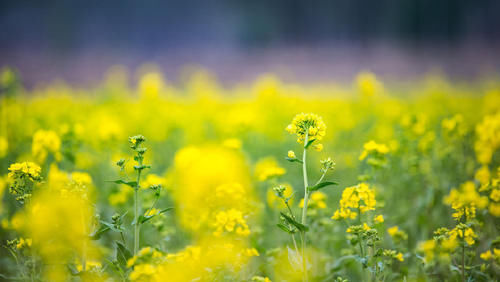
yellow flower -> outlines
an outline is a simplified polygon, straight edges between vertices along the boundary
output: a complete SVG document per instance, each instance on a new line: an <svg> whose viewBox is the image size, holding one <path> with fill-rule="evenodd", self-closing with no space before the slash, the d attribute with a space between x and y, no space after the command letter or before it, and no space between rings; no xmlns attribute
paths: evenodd
<svg viewBox="0 0 500 282"><path fill-rule="evenodd" d="M72 174L71 172L71 177L72 181L81 186L88 186L92 185L92 180L91 176L87 173L81 172L73 172Z"/></svg>
<svg viewBox="0 0 500 282"><path fill-rule="evenodd" d="M389 148L387 145L383 144L379 144L372 140L363 145L363 151L359 158L359 160L363 160L370 154L375 154L384 155L388 153L389 152Z"/></svg>
<svg viewBox="0 0 500 282"><path fill-rule="evenodd" d="M369 98L375 96L383 90L383 85L376 77L372 72L363 71L358 74L356 78L356 83L357 87L363 98Z"/></svg>
<svg viewBox="0 0 500 282"><path fill-rule="evenodd" d="M321 152L323 149L323 144L317 144L312 146L315 151Z"/></svg>
<svg viewBox="0 0 500 282"><path fill-rule="evenodd" d="M147 189L152 186L155 185L164 185L166 181L165 180L164 178L152 173L151 173L147 175L145 180L141 182L141 188L143 189Z"/></svg>
<svg viewBox="0 0 500 282"><path fill-rule="evenodd" d="M25 162L21 163L15 163L10 165L9 169L8 177L11 183L9 191L12 194L16 196L16 200L23 204L25 203L25 200L31 198L33 190L35 183L39 183L42 179L40 175L41 169L37 164L29 162Z"/></svg>
<svg viewBox="0 0 500 282"><path fill-rule="evenodd" d="M354 219L358 216L356 211L363 213L376 209L375 208L376 203L374 190L369 187L367 183L361 183L355 186L345 188L342 195L340 202L340 208L335 211L332 219L338 220L341 219Z"/></svg>
<svg viewBox="0 0 500 282"><path fill-rule="evenodd" d="M141 98L150 99L154 99L158 97L161 91L164 86L164 82L162 77L160 73L156 72L148 72L143 75L140 79L138 87L138 90Z"/></svg>
<svg viewBox="0 0 500 282"><path fill-rule="evenodd" d="M221 236L225 232L239 235L245 237L249 235L250 231L242 212L235 209L231 209L227 211L220 211L216 213L214 226L216 229L213 233L217 236Z"/></svg>
<svg viewBox="0 0 500 282"><path fill-rule="evenodd" d="M256 276L252 277L251 281L254 282L273 282L267 277Z"/></svg>
<svg viewBox="0 0 500 282"><path fill-rule="evenodd" d="M485 165L490 163L492 159L493 154L500 146L500 112L493 115L486 116L481 123L476 126L476 133L477 139L474 145L477 159L480 163Z"/></svg>
<svg viewBox="0 0 500 282"><path fill-rule="evenodd" d="M24 175L28 177L32 180L36 180L40 178L41 168L36 164L32 162L25 162L21 163L17 163L11 164L9 168L7 169L10 171L8 175L9 178L13 179L14 177Z"/></svg>
<svg viewBox="0 0 500 282"><path fill-rule="evenodd" d="M258 180L260 181L264 181L274 177L277 177L285 174L286 172L285 168L280 167L277 161L272 157L267 157L269 158L262 159L258 161L255 167L255 176L256 174Z"/></svg>
<svg viewBox="0 0 500 282"><path fill-rule="evenodd" d="M398 226L395 226L388 228L387 231L391 237L394 237L397 233L399 230Z"/></svg>
<svg viewBox="0 0 500 282"><path fill-rule="evenodd" d="M158 209L154 208L153 209L146 211L147 212L143 215L147 217L148 216L152 216L158 213L159 211Z"/></svg>
<svg viewBox="0 0 500 282"><path fill-rule="evenodd" d="M377 223L383 223L384 221L384 219L383 215L378 215L374 217L374 222Z"/></svg>
<svg viewBox="0 0 500 282"><path fill-rule="evenodd" d="M21 237L16 245L17 250L18 249L21 249L27 246L27 247L31 247L32 245L32 239L28 238L26 239L22 238Z"/></svg>
<svg viewBox="0 0 500 282"><path fill-rule="evenodd" d="M248 248L244 249L244 255L248 256L249 257L254 256L258 256L260 255L258 251L254 248Z"/></svg>
<svg viewBox="0 0 500 282"><path fill-rule="evenodd" d="M2 136L0 136L0 158L2 158L6 156L8 152L8 141L6 137Z"/></svg>
<svg viewBox="0 0 500 282"><path fill-rule="evenodd" d="M490 179L490 172L488 168L488 166L484 165L481 168L476 171L475 175L475 179L479 181L480 183L480 184L484 185L488 183Z"/></svg>
<svg viewBox="0 0 500 282"><path fill-rule="evenodd" d="M289 156L287 157L292 159L296 158L296 156L294 152L295 151L289 150L287 155Z"/></svg>
<svg viewBox="0 0 500 282"><path fill-rule="evenodd" d="M242 143L240 139L236 138L232 138L224 140L223 145L224 146L231 149L240 149L242 147Z"/></svg>
<svg viewBox="0 0 500 282"><path fill-rule="evenodd" d="M481 259L486 261L492 259L493 257L492 253L489 249L488 251L481 253L480 256Z"/></svg>
<svg viewBox="0 0 500 282"><path fill-rule="evenodd" d="M428 241L421 242L418 246L418 250L424 253L425 257L424 259L426 263L427 263L433 260L434 258L434 251L436 247L436 242L433 240L426 240Z"/></svg>
<svg viewBox="0 0 500 282"><path fill-rule="evenodd" d="M274 192L273 188L269 188L267 192L267 202L269 206L270 207L274 209L286 209L286 206L282 199L277 196L275 190ZM293 193L293 189L291 185L287 183L283 183L285 184L281 184L284 188L283 195L285 198L289 198ZM293 198L289 199L289 204L292 205L293 203Z"/></svg>
<svg viewBox="0 0 500 282"><path fill-rule="evenodd" d="M33 136L32 151L34 158L40 163L44 163L49 153L53 155L56 161L60 161L62 156L60 152L61 141L58 135L53 131L38 130Z"/></svg>
<svg viewBox="0 0 500 282"><path fill-rule="evenodd" d="M130 197L132 196L133 192L133 190L129 187L125 185L121 185L118 192L109 195L108 200L111 205L114 206L125 204Z"/></svg>
<svg viewBox="0 0 500 282"><path fill-rule="evenodd" d="M401 262L403 262L404 261L403 254L400 252L394 257Z"/></svg>
<svg viewBox="0 0 500 282"><path fill-rule="evenodd" d="M491 203L488 208L489 211L491 215L495 216L496 217L500 217L500 203Z"/></svg>
<svg viewBox="0 0 500 282"><path fill-rule="evenodd" d="M475 238L477 238L477 236L473 230L473 229L462 224L460 224L448 233L451 239L457 238L463 238L465 242L469 245L473 245L475 242Z"/></svg>
<svg viewBox="0 0 500 282"><path fill-rule="evenodd" d="M497 188L493 189L490 195L490 199L491 199L496 202L500 202L500 189L495 189Z"/></svg>
<svg viewBox="0 0 500 282"><path fill-rule="evenodd" d="M467 220L475 218L476 208L484 209L488 204L488 198L479 194L476 190L474 182L468 181L460 186L460 189L452 189L449 195L444 198L444 203L450 205L455 211L453 216L458 222L464 215Z"/></svg>
<svg viewBox="0 0 500 282"><path fill-rule="evenodd" d="M285 129L291 134L296 134L298 137L298 142L303 144L307 134L309 140L321 140L325 136L326 130L326 126L321 117L315 114L311 113L300 113L295 116L290 125Z"/></svg>
<svg viewBox="0 0 500 282"><path fill-rule="evenodd" d="M327 195L319 191L315 191L317 192L312 193L308 202L308 208L315 209L325 209L327 206L325 201L327 197ZM301 200L298 207L303 208L304 204L304 199L301 199Z"/></svg>
<svg viewBox="0 0 500 282"><path fill-rule="evenodd" d="M91 261L86 261L87 272L89 270L102 268L102 266L101 262L97 261L89 260ZM83 265L80 263L78 263L76 267L79 272L83 271Z"/></svg>

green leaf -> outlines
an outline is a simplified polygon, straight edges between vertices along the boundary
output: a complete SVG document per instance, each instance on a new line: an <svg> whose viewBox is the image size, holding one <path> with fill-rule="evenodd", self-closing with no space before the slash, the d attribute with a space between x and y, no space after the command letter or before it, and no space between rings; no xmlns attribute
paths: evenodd
<svg viewBox="0 0 500 282"><path fill-rule="evenodd" d="M330 266L330 270L335 271L336 271L340 270L345 262L351 260L355 260L356 258L356 256L352 255L345 255L347 256L343 256L337 259L336 260L334 264Z"/></svg>
<svg viewBox="0 0 500 282"><path fill-rule="evenodd" d="M108 259L104 259L105 261L115 273L119 275L123 275L123 272L121 268L120 267L119 263L116 261L111 261Z"/></svg>
<svg viewBox="0 0 500 282"><path fill-rule="evenodd" d="M317 184L313 186L310 186L307 188L309 192L311 192L316 191L328 186L333 185L339 185L337 184L339 183L330 181L326 181Z"/></svg>
<svg viewBox="0 0 500 282"><path fill-rule="evenodd" d="M169 207L169 208L164 209L154 214L146 216L143 215L139 216L138 220L140 224L142 224L148 221L154 217L161 214L171 210L173 209L173 207ZM135 225L135 221L131 223L133 224L131 225Z"/></svg>
<svg viewBox="0 0 500 282"><path fill-rule="evenodd" d="M136 170L142 170L147 168L151 168L151 166L149 165L135 165L134 168Z"/></svg>
<svg viewBox="0 0 500 282"><path fill-rule="evenodd" d="M92 234L90 235L90 239L92 240L96 240L100 239L101 235L111 230L111 228L107 226L102 226Z"/></svg>
<svg viewBox="0 0 500 282"><path fill-rule="evenodd" d="M305 144L304 148L306 149L317 139L314 139L310 140Z"/></svg>
<svg viewBox="0 0 500 282"><path fill-rule="evenodd" d="M302 224L298 222L294 219L286 214L282 212L281 211L281 216L283 216L288 223L294 226L299 230L303 232L307 232L309 228L305 225Z"/></svg>
<svg viewBox="0 0 500 282"><path fill-rule="evenodd" d="M72 276L79 276L80 274L80 273L74 264L68 264L66 265L69 271Z"/></svg>
<svg viewBox="0 0 500 282"><path fill-rule="evenodd" d="M113 181L106 181L108 182L112 182L116 184L124 184L129 186L133 188L136 188L137 184L137 182L135 181L128 181L120 180L117 180Z"/></svg>
<svg viewBox="0 0 500 282"><path fill-rule="evenodd" d="M117 232L121 232L126 231L122 228L115 228L117 227L113 224L105 221L100 221L101 224L104 225L113 231Z"/></svg>
<svg viewBox="0 0 500 282"><path fill-rule="evenodd" d="M303 161L296 158L292 158L286 157L285 159L290 162L297 162L302 164L303 162Z"/></svg>
<svg viewBox="0 0 500 282"><path fill-rule="evenodd" d="M293 234L294 232L295 231L291 230L285 225L281 223L278 223L277 226L284 231L290 234Z"/></svg>
<svg viewBox="0 0 500 282"><path fill-rule="evenodd" d="M127 262L132 256L131 252L120 242L119 241L115 241L116 245L116 259L122 267L126 267L127 263Z"/></svg>
<svg viewBox="0 0 500 282"><path fill-rule="evenodd" d="M174 209L173 207L168 207L170 208L166 208L160 211L159 214L161 214Z"/></svg>

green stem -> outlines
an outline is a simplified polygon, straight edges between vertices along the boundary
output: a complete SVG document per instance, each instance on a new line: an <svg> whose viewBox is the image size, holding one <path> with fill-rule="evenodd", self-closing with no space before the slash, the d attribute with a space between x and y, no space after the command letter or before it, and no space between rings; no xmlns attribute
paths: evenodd
<svg viewBox="0 0 500 282"><path fill-rule="evenodd" d="M35 262L36 264L34 252L35 251L31 250L32 254L31 254L32 271L31 280L34 281L35 281L36 271L36 267Z"/></svg>
<svg viewBox="0 0 500 282"><path fill-rule="evenodd" d="M291 234L292 239L295 249L298 255L299 252L295 238L295 234ZM284 201L292 218L295 219L295 217L288 203L288 201Z"/></svg>
<svg viewBox="0 0 500 282"><path fill-rule="evenodd" d="M462 282L465 282L465 242L463 242L462 247Z"/></svg>
<svg viewBox="0 0 500 282"><path fill-rule="evenodd" d="M466 245L465 238L465 230L462 230L463 234L462 239L462 262L461 260L462 266L462 282L465 282L465 243ZM463 210L463 214L465 218L466 213L466 209L464 206ZM463 216L460 221L462 222L467 220L465 219L464 221Z"/></svg>
<svg viewBox="0 0 500 282"><path fill-rule="evenodd" d="M82 249L82 258L81 256L82 263L81 261L82 267L82 271L84 272L86 269L86 255L87 243L86 239L84 239ZM87 229L85 223L84 213L82 209L83 209L83 206L81 210L80 208L80 214L81 224L84 231L84 234L87 234Z"/></svg>
<svg viewBox="0 0 500 282"><path fill-rule="evenodd" d="M145 216L149 214L155 207L159 199L159 196L156 196L154 201L151 207L145 212Z"/></svg>
<svg viewBox="0 0 500 282"><path fill-rule="evenodd" d="M318 183L322 183L321 182L324 178L327 172L328 171L324 171L322 175L318 181L317 181L315 185L320 184Z"/></svg>
<svg viewBox="0 0 500 282"><path fill-rule="evenodd" d="M308 142L308 132L306 132L305 141L304 139L303 161L302 165L304 184L304 203L302 213L302 224L306 226L307 220L307 212L309 196L308 189L307 163L306 164L307 158L307 150L306 146ZM307 264L305 255L306 243L306 235L305 231L302 231L302 254L303 268L304 278L303 276L304 281L308 281L307 272Z"/></svg>
<svg viewBox="0 0 500 282"><path fill-rule="evenodd" d="M120 232L121 238L123 243L126 244L125 238L124 237L123 232Z"/></svg>
<svg viewBox="0 0 500 282"><path fill-rule="evenodd" d="M361 255L364 259L365 256L364 253L363 245L362 247L362 242L361 238L359 234L357 234L359 246L361 254Z"/></svg>
<svg viewBox="0 0 500 282"><path fill-rule="evenodd" d="M139 192L140 186L139 182L140 182L141 171L139 168L138 172L136 189L135 187L134 192L134 206L135 210L134 219L135 224L134 227L134 255L136 255L139 249L140 224L138 218L140 213ZM142 166L142 161L140 158L139 162L139 166Z"/></svg>

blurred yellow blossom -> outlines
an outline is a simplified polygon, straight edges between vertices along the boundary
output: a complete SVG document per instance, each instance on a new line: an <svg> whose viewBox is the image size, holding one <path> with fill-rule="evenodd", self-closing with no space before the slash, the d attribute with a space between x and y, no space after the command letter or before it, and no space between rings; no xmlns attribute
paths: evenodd
<svg viewBox="0 0 500 282"><path fill-rule="evenodd" d="M40 163L44 163L49 154L52 154L56 161L60 161L62 156L60 151L61 145L61 141L59 137L55 131L37 130L33 136L32 149L32 153L36 160Z"/></svg>
<svg viewBox="0 0 500 282"><path fill-rule="evenodd" d="M271 157L267 157L269 158L265 158L258 161L255 167L255 174L256 176L259 181L264 181L274 177L277 177L285 174L286 170L280 166L279 165L277 161L273 158Z"/></svg>

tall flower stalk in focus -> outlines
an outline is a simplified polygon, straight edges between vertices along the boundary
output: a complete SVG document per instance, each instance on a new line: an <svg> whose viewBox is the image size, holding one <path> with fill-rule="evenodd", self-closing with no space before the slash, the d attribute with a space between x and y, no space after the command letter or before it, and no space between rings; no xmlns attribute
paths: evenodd
<svg viewBox="0 0 500 282"><path fill-rule="evenodd" d="M128 185L134 189L134 219L133 223L134 229L134 255L138 253L140 241L141 211L141 205L139 195L141 175L143 170L150 167L150 165L146 165L143 163L144 159L144 155L148 149L142 146L141 146L146 140L144 136L140 135L129 137L128 142L129 140L130 148L135 152L134 159L137 165L134 165L134 169L137 173L136 181L130 181L120 180L114 181L115 183ZM123 171L125 164L125 160L121 159L116 163Z"/></svg>
<svg viewBox="0 0 500 282"><path fill-rule="evenodd" d="M307 225L307 210L311 193L327 186L337 184L334 182L322 182L327 172L333 168L335 164L330 158L321 161L322 166L321 171L321 176L313 186L309 186L309 182L307 160L307 151L311 148L319 152L323 149L323 145L319 143L325 135L326 131L326 126L321 117L312 113L302 113L295 116L291 124L285 129L291 134L296 134L298 138L297 142L303 145L303 154L300 160L292 150L288 152L287 160L291 162L297 162L302 164L302 172L304 187L304 191L303 206L299 223L289 208L289 215L281 213L283 219L289 225L280 224L279 227L293 235L294 232L299 231L302 244L301 249L301 261L304 281L308 281L307 270L306 248L307 242L306 233L309 229ZM287 202L288 199L282 198Z"/></svg>

